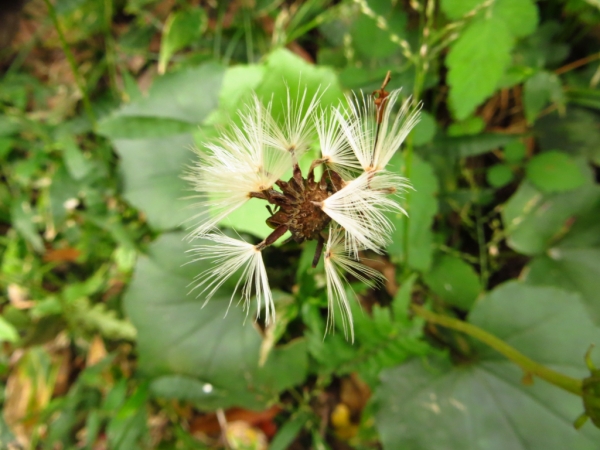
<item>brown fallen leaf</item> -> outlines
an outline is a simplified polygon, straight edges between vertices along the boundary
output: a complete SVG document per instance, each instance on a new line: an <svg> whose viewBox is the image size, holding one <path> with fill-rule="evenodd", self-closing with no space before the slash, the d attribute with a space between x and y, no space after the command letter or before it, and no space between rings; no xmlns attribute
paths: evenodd
<svg viewBox="0 0 600 450"><path fill-rule="evenodd" d="M95 335L90 344L87 355L86 360L86 367L92 366L104 359L108 354L102 338L100 335Z"/></svg>
<svg viewBox="0 0 600 450"><path fill-rule="evenodd" d="M50 249L44 254L43 259L46 262L75 262L80 255L80 251L74 248L68 248L56 249Z"/></svg>

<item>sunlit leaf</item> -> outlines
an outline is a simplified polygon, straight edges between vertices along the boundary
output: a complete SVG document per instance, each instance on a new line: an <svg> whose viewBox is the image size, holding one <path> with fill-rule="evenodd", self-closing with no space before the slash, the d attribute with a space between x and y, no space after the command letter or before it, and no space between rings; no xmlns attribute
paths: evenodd
<svg viewBox="0 0 600 450"><path fill-rule="evenodd" d="M287 92L289 88L292 100L301 97L306 89L305 111L314 95L321 95L319 105L325 109L330 105L339 103L344 97L334 72L330 68L317 67L310 64L286 50L277 50L269 55L264 64L257 66L248 66L229 69L226 73L223 88L220 96L223 107L219 109L219 119L223 120L228 116L235 118L241 106L250 99L250 95L254 91L264 102L273 101L272 115L281 122L286 113ZM273 231L265 222L270 215L265 207L266 203L256 200L252 200L222 221L223 225L264 238ZM309 152L299 163L306 173L313 158L317 157L316 152ZM226 126L228 122L221 122L221 126Z"/></svg>
<svg viewBox="0 0 600 450"><path fill-rule="evenodd" d="M519 38L529 35L534 32L537 26L539 18L536 3L532 0L497 0L492 4L491 11L492 15L504 21L512 35Z"/></svg>
<svg viewBox="0 0 600 450"><path fill-rule="evenodd" d="M513 40L508 28L502 20L492 17L492 18L473 21L468 27L452 45L446 61L449 70L448 75L448 82L450 86L449 101L455 117L460 120L468 117L479 104L492 95L505 70L510 62L510 53L512 49Z"/></svg>
<svg viewBox="0 0 600 450"><path fill-rule="evenodd" d="M442 9L447 16L451 19L459 19L464 15L470 12L483 3L483 0L442 0L440 3Z"/></svg>

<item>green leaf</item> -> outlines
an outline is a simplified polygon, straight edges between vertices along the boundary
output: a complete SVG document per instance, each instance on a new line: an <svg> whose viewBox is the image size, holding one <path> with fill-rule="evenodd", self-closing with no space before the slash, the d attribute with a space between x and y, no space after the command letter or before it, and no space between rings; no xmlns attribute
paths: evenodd
<svg viewBox="0 0 600 450"><path fill-rule="evenodd" d="M118 116L105 119L99 123L97 130L98 133L113 139L132 139L155 138L161 138L186 133L190 133L197 129L197 125L181 120L169 118L134 116Z"/></svg>
<svg viewBox="0 0 600 450"><path fill-rule="evenodd" d="M12 200L11 209L11 217L12 225L26 241L30 243L35 250L40 253L44 251L43 241L39 234L36 226L34 222L34 213L28 201L23 198L17 198Z"/></svg>
<svg viewBox="0 0 600 450"><path fill-rule="evenodd" d="M454 137L468 135L476 135L482 133L486 126L485 122L481 117L477 116L472 116L460 122L453 123L448 127L447 132L448 136Z"/></svg>
<svg viewBox="0 0 600 450"><path fill-rule="evenodd" d="M600 259L600 195L595 202L588 205L586 210L580 212L565 237L545 254L534 258L524 272L526 282L531 284L553 286L579 293L582 297L594 322L600 325L600 301L598 301L598 292L600 292L600 267L598 263Z"/></svg>
<svg viewBox="0 0 600 450"><path fill-rule="evenodd" d="M574 107L568 107L565 115L561 115L557 112L546 115L535 122L535 132L538 137L538 141L543 150L552 150L558 148L573 155L582 155L594 162L595 164L600 165L600 116L594 112L580 108Z"/></svg>
<svg viewBox="0 0 600 450"><path fill-rule="evenodd" d="M198 211L190 209L191 201L183 198L189 195L189 186L181 177L185 170L192 162L193 153L190 149L193 145L193 138L189 135L179 135L174 137L159 139L120 139L114 141L115 149L120 158L121 168L124 180L123 194L126 200L144 212L150 225L157 230L167 230L191 223L187 221Z"/></svg>
<svg viewBox="0 0 600 450"><path fill-rule="evenodd" d="M497 86L497 90L509 89L519 84L521 84L527 79L534 73L533 69L527 66L519 65L512 65L507 69L499 82ZM515 56L513 51L513 61L519 56Z"/></svg>
<svg viewBox="0 0 600 450"><path fill-rule="evenodd" d="M522 384L523 373L520 368L495 351L478 344L479 354L474 362L453 366L447 358L435 357L426 362L415 360L382 373L382 382L375 394L376 423L385 449L409 448L413 450L430 449L459 450L470 448L481 450L511 449L580 450L594 450L600 438L600 430L589 426L575 432L572 423L584 408L580 398L538 379L530 386ZM470 322L495 335L533 359L570 376L583 377L588 373L582 357L591 343L600 344L600 328L592 324L578 296L557 289L533 287L514 282L499 286L477 304L469 317Z"/></svg>
<svg viewBox="0 0 600 450"><path fill-rule="evenodd" d="M430 350L429 345L422 341L422 325L419 320L409 318L407 312L392 314L391 308L385 308L375 305L369 314L362 310L360 304L353 300L350 304L354 320L355 342L350 344L341 333L329 335L324 339L326 325L321 312L315 305L307 304L303 306L303 319L308 328L306 335L310 354L318 363L316 373L323 375L337 374L342 375L357 372L364 381L371 386L377 385L379 374L383 368L395 366L411 356L427 354ZM336 326L342 327L338 319ZM334 313L339 318L339 310ZM396 312L400 309L394 306ZM347 294L352 295L349 289Z"/></svg>
<svg viewBox="0 0 600 450"><path fill-rule="evenodd" d="M17 133L21 130L22 126L15 117L12 117L4 115L0 115L0 136L9 136Z"/></svg>
<svg viewBox="0 0 600 450"><path fill-rule="evenodd" d="M326 67L320 67L310 64L303 59L285 49L279 49L268 55L264 64L265 75L261 83L256 90L257 95L264 100L274 99L272 113L275 118L282 120L287 109L286 104L288 87L293 97L306 88L307 99L312 99L315 94L322 92L320 104L323 108L337 104L345 99L334 70ZM305 102L304 108L308 108L308 102Z"/></svg>
<svg viewBox="0 0 600 450"><path fill-rule="evenodd" d="M286 24L285 35L285 45L300 39L310 31L324 22L328 22L330 17L336 14L330 10L330 0L309 0L300 4ZM266 9L270 9L269 5Z"/></svg>
<svg viewBox="0 0 600 450"><path fill-rule="evenodd" d="M415 190L406 193L406 205L402 205L408 213L408 219L401 213L392 213L388 215L395 227L391 237L392 242L387 249L393 261L406 261L406 256L404 246L404 230L408 223L408 265L413 269L425 272L429 270L432 261L433 245L433 235L431 229L434 217L438 209L437 193L438 189L438 181L431 166L415 155L412 161L412 168L410 180ZM390 170L399 173L404 173L403 160L398 153L390 164Z"/></svg>
<svg viewBox="0 0 600 450"><path fill-rule="evenodd" d="M118 111L100 122L99 126L112 140L120 159L120 169L123 177L124 189L123 194L130 203L144 212L151 227L157 230L166 230L179 227L198 212L188 208L191 204L189 186L181 177L193 159L193 137L189 132L195 129L216 108L224 70L219 66L209 63L198 67L166 75L156 80L148 95L124 106ZM123 131L132 125L143 127Z"/></svg>
<svg viewBox="0 0 600 450"><path fill-rule="evenodd" d="M504 186L512 181L514 175L509 165L503 164L496 164L488 169L486 176L488 182L492 187L499 188Z"/></svg>
<svg viewBox="0 0 600 450"><path fill-rule="evenodd" d="M600 326L600 302L597 297L600 290L600 252L600 247L592 248L573 249L569 248L554 248L546 255L540 255L531 262L526 271L525 281L535 286L552 286L579 293L585 302L589 316L596 324Z"/></svg>
<svg viewBox="0 0 600 450"><path fill-rule="evenodd" d="M175 53L196 41L203 33L207 25L208 20L205 12L203 8L191 8L174 12L170 14L165 23L162 38L159 58L158 73L163 74L170 59Z"/></svg>
<svg viewBox="0 0 600 450"><path fill-rule="evenodd" d="M366 60L375 60L389 57L401 51L401 47L396 43L391 40L392 33L401 38L405 39L408 20L407 14L403 11L397 8L386 11L380 11L379 16L385 18L388 26L387 30L382 28L378 23L377 18L373 18L366 15L362 14L353 22L350 30L350 34L352 38L352 43L358 55ZM371 0L369 4L377 3L386 5L388 10L390 6L390 2L386 1L380 2L374 2Z"/></svg>
<svg viewBox="0 0 600 450"><path fill-rule="evenodd" d="M78 199L81 194L81 187L80 183L73 179L70 175L67 169L63 164L59 164L53 175L50 187L48 192L49 196L49 209L52 216L55 226L61 226L64 222L69 212L65 206L65 203L73 199Z"/></svg>
<svg viewBox="0 0 600 450"><path fill-rule="evenodd" d="M597 202L600 197L600 187L591 185L587 185L573 191L555 194L544 194L528 182L523 182L515 193L505 205L502 214L503 223L508 236L507 242L510 247L521 253L529 255L540 254L550 247L564 235L570 224Z"/></svg>
<svg viewBox="0 0 600 450"><path fill-rule="evenodd" d="M504 21L513 36L519 38L527 36L533 33L537 27L539 18L536 4L531 0L496 0L492 5L492 15Z"/></svg>
<svg viewBox="0 0 600 450"><path fill-rule="evenodd" d="M265 102L273 100L272 115L282 123L287 112L286 100L288 88L293 99L301 97L306 89L305 110L315 94L322 93L320 104L324 109L345 99L334 71L329 68L318 67L310 64L286 50L277 50L269 55L263 65L229 69L225 77L225 82L220 96L223 106L215 120L223 121L221 125L227 125L224 119L234 120L241 105L248 101L253 90ZM249 202L229 215L220 224L264 238L274 231L264 223L270 215L261 201L255 200ZM316 154L309 152L299 162L305 174Z"/></svg>
<svg viewBox="0 0 600 450"><path fill-rule="evenodd" d="M441 0L441 8L444 13L451 19L458 19L460 18L482 4L485 0Z"/></svg>
<svg viewBox="0 0 600 450"><path fill-rule="evenodd" d="M339 74L340 83L347 89L357 90L361 89L366 92L371 92L381 87L382 80L385 78L386 74L390 69L388 65L378 68L359 67L348 65ZM392 78L388 87L390 89L402 88L409 92L413 92L415 79L413 71L407 69L392 70ZM431 72L425 79L425 86L432 87L438 81Z"/></svg>
<svg viewBox="0 0 600 450"><path fill-rule="evenodd" d="M437 140L432 144L436 147L441 147L449 154L457 158L463 158L483 154L508 144L516 140L515 136L505 134L501 134L484 133L484 134L459 136L457 137L445 137Z"/></svg>
<svg viewBox="0 0 600 450"><path fill-rule="evenodd" d="M526 150L525 144L519 141L514 141L504 146L503 153L505 160L510 163L518 163L525 158L527 149Z"/></svg>
<svg viewBox="0 0 600 450"><path fill-rule="evenodd" d="M422 276L425 282L433 292L450 304L468 312L471 307L482 290L480 281L473 267L457 257L448 255L442 255L437 257L430 271Z"/></svg>
<svg viewBox="0 0 600 450"><path fill-rule="evenodd" d="M114 137L109 132L118 126L114 123L120 118L126 118L134 124L142 118L155 118L173 119L166 122L173 128L173 135L181 132L174 124L181 122L196 126L202 123L217 106L219 93L224 72L224 68L214 63L207 63L199 66L168 74L155 80L147 95L125 105L99 122L99 129L109 128L103 132L109 137ZM115 138L121 138L120 134Z"/></svg>
<svg viewBox="0 0 600 450"><path fill-rule="evenodd" d="M240 105L250 101L252 95L261 83L266 73L266 67L263 65L239 65L237 66L229 67L224 74L218 102L219 105L218 110L213 112L210 117L210 123L225 125L230 121L239 121L238 113L240 109Z"/></svg>
<svg viewBox="0 0 600 450"><path fill-rule="evenodd" d="M0 316L0 342L16 342L19 338L18 332L14 326L4 318L5 317Z"/></svg>
<svg viewBox="0 0 600 450"><path fill-rule="evenodd" d="M559 151L549 151L537 155L528 162L526 169L527 178L542 191L547 193L570 191L579 187L585 183L586 179L576 162L569 155Z"/></svg>
<svg viewBox="0 0 600 450"><path fill-rule="evenodd" d="M435 135L437 128L437 124L434 117L429 113L423 110L420 115L420 119L412 131L411 134L413 140L413 144L419 146L431 142Z"/></svg>
<svg viewBox="0 0 600 450"><path fill-rule="evenodd" d="M79 326L83 327L89 331L98 332L103 336L109 339L118 340L122 339L127 340L134 341L136 336L136 330L129 321L123 320L118 318L115 311L108 310L105 304L101 303L92 305L87 297L82 297L73 302L69 306L68 311L69 319L73 321Z"/></svg>
<svg viewBox="0 0 600 450"><path fill-rule="evenodd" d="M442 0L441 7L445 14L451 19L459 19L477 8L485 5L485 7L480 9L478 16L493 17L498 19L505 23L513 37L524 37L534 32L538 23L538 11L535 3L531 0L496 0L486 5L484 0Z"/></svg>
<svg viewBox="0 0 600 450"><path fill-rule="evenodd" d="M540 112L546 107L549 102L556 103L559 107L559 109L564 110L564 106L565 100L561 81L557 75L551 72L541 71L526 80L524 84L524 96L523 98L526 118L528 123L532 124Z"/></svg>
<svg viewBox="0 0 600 450"><path fill-rule="evenodd" d="M253 323L253 312L245 313L234 298L230 306L231 288L226 286L205 305L205 300L189 290L195 276L209 267L209 263L189 263L193 258L185 253L191 246L184 241L183 233L163 235L148 248L148 256L139 258L133 279L124 299L126 312L138 330L138 347L141 371L156 379L153 391L191 400L203 408L212 409L234 405L250 408L261 408L281 391L303 381L307 370L306 346L302 340L272 350L264 367L258 367L261 338ZM205 383L209 383L215 392L212 396L201 396ZM174 375L181 376L175 385L170 385Z"/></svg>
<svg viewBox="0 0 600 450"><path fill-rule="evenodd" d="M84 178L93 170L95 165L92 160L85 157L85 156L71 135L61 137L60 144L63 150L63 160L68 170L71 177L75 180L80 180Z"/></svg>
<svg viewBox="0 0 600 450"><path fill-rule="evenodd" d="M269 446L269 450L284 450L289 449L291 444L302 429L310 419L311 415L303 411L299 411L297 417L291 419L285 422L274 437Z"/></svg>
<svg viewBox="0 0 600 450"><path fill-rule="evenodd" d="M401 318L407 319L410 313L409 309L412 301L412 297L413 287L418 274L413 272L408 278L404 279L395 295L391 306L394 317L397 321Z"/></svg>
<svg viewBox="0 0 600 450"><path fill-rule="evenodd" d="M14 141L12 138L6 137L1 137L1 134L0 137L0 161L5 161L8 154L10 153L14 146Z"/></svg>
<svg viewBox="0 0 600 450"><path fill-rule="evenodd" d="M150 386L151 392L158 397L192 402L204 405L221 401L228 393L222 393L211 384L190 376L184 375L174 374L160 376L154 379Z"/></svg>
<svg viewBox="0 0 600 450"><path fill-rule="evenodd" d="M448 77L448 82L450 86L449 101L455 117L460 120L467 118L484 100L494 93L497 85L510 62L510 55L513 44L513 39L506 25L502 20L493 17L491 18L474 21L468 27L452 45L446 61L449 70Z"/></svg>
<svg viewBox="0 0 600 450"><path fill-rule="evenodd" d="M565 93L568 103L582 106L595 109L600 111L600 91L596 89L574 87L570 87Z"/></svg>
<svg viewBox="0 0 600 450"><path fill-rule="evenodd" d="M136 388L136 391L128 398L124 404L117 413L110 421L107 426L106 433L108 443L111 449L120 450L129 450L136 447L138 442L147 431L147 412L145 406L147 400L148 392L147 382Z"/></svg>

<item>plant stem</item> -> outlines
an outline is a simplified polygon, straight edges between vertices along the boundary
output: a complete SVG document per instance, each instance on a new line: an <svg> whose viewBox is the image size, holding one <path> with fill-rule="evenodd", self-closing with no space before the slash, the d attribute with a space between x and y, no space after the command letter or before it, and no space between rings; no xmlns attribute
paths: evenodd
<svg viewBox="0 0 600 450"><path fill-rule="evenodd" d="M96 120L87 91L85 88L74 57L66 41L63 31L61 27L53 4L48 0L44 0L45 3L48 9L49 14L59 37L63 51L70 65L78 88L81 92L85 111L94 129L96 125Z"/></svg>
<svg viewBox="0 0 600 450"><path fill-rule="evenodd" d="M415 80L413 90L413 101L416 106L419 103L421 94L424 84L425 76L429 67L427 59L428 46L428 42L430 35L430 29L432 25L435 5L433 0L429 0L422 10L420 19L422 31L420 42L420 49L414 54L415 74ZM412 136L408 136L407 145L404 157L404 176L409 180L412 173L412 163L414 146ZM410 236L409 227L410 222L408 217L404 217L403 244L403 252L404 252L403 265L408 271ZM409 207L411 192L407 191L405 195L407 210Z"/></svg>
<svg viewBox="0 0 600 450"><path fill-rule="evenodd" d="M251 16L251 11L249 8L245 8L243 14L244 26L246 38L246 47L247 57L248 63L254 63L254 51L252 31Z"/></svg>
<svg viewBox="0 0 600 450"><path fill-rule="evenodd" d="M417 305L412 305L412 311L427 320L428 322L433 323L462 332L477 339L497 351L520 367L527 374L534 375L552 384L576 395L582 396L582 381L562 374L532 360L502 340L478 327L463 321L450 317L435 313Z"/></svg>
<svg viewBox="0 0 600 450"><path fill-rule="evenodd" d="M116 64L115 47L115 42L112 33L113 4L113 0L104 0L104 8L105 44L106 60L110 83L114 93L118 95L119 89L118 89Z"/></svg>
<svg viewBox="0 0 600 450"><path fill-rule="evenodd" d="M410 270L408 266L409 258L410 233L409 231L410 221L409 217L405 216L403 218L404 226L402 240L403 257L402 264L406 273ZM412 170L413 141L412 136L409 136L407 140L407 147L404 153L404 176L410 180ZM406 210L409 215L410 213L410 203L411 191L407 190L404 196L406 204Z"/></svg>
<svg viewBox="0 0 600 450"><path fill-rule="evenodd" d="M560 75L580 67L590 63L596 60L600 59L600 52L587 56L578 60L563 66L559 68L554 71L556 75Z"/></svg>
<svg viewBox="0 0 600 450"><path fill-rule="evenodd" d="M487 245L485 239L485 235L483 227L483 222L481 214L481 209L479 205L475 205L476 223L476 228L479 251L480 279L483 289L487 289L487 287L489 276L489 271L488 254Z"/></svg>

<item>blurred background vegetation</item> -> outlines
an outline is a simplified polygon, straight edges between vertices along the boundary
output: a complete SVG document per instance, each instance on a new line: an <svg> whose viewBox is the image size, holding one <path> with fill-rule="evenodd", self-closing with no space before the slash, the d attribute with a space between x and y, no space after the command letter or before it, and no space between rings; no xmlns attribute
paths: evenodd
<svg viewBox="0 0 600 450"><path fill-rule="evenodd" d="M598 449L600 432L589 423L577 432L571 423L583 410L581 399L537 379L466 335L430 324L409 312L412 303L481 327L544 365L580 379L589 373L583 357L590 344L600 344L600 3L596 0L232 0L10 0L0 3L0 370L1 390L0 448L5 449L374 449ZM295 245L270 249L264 254L276 300L278 324L267 329L233 306L226 315L229 287L202 309L203 300L187 293L202 264L186 264L185 221L195 214L182 173L195 157L190 149L215 135L215 127L226 125L253 92L274 100L277 114L286 88L316 90L328 86L322 104L338 102L348 90L376 90L389 69L392 74L391 86L424 103L422 118L393 167L409 178L416 189L403 200L411 218L394 217L394 240L385 255L369 255L371 266L387 275L385 289L374 291L354 282L359 301L354 304L356 343L346 343L341 332L324 337L326 309L322 268L309 268L314 248ZM251 237L264 235L267 211L242 210L226 224Z"/></svg>

